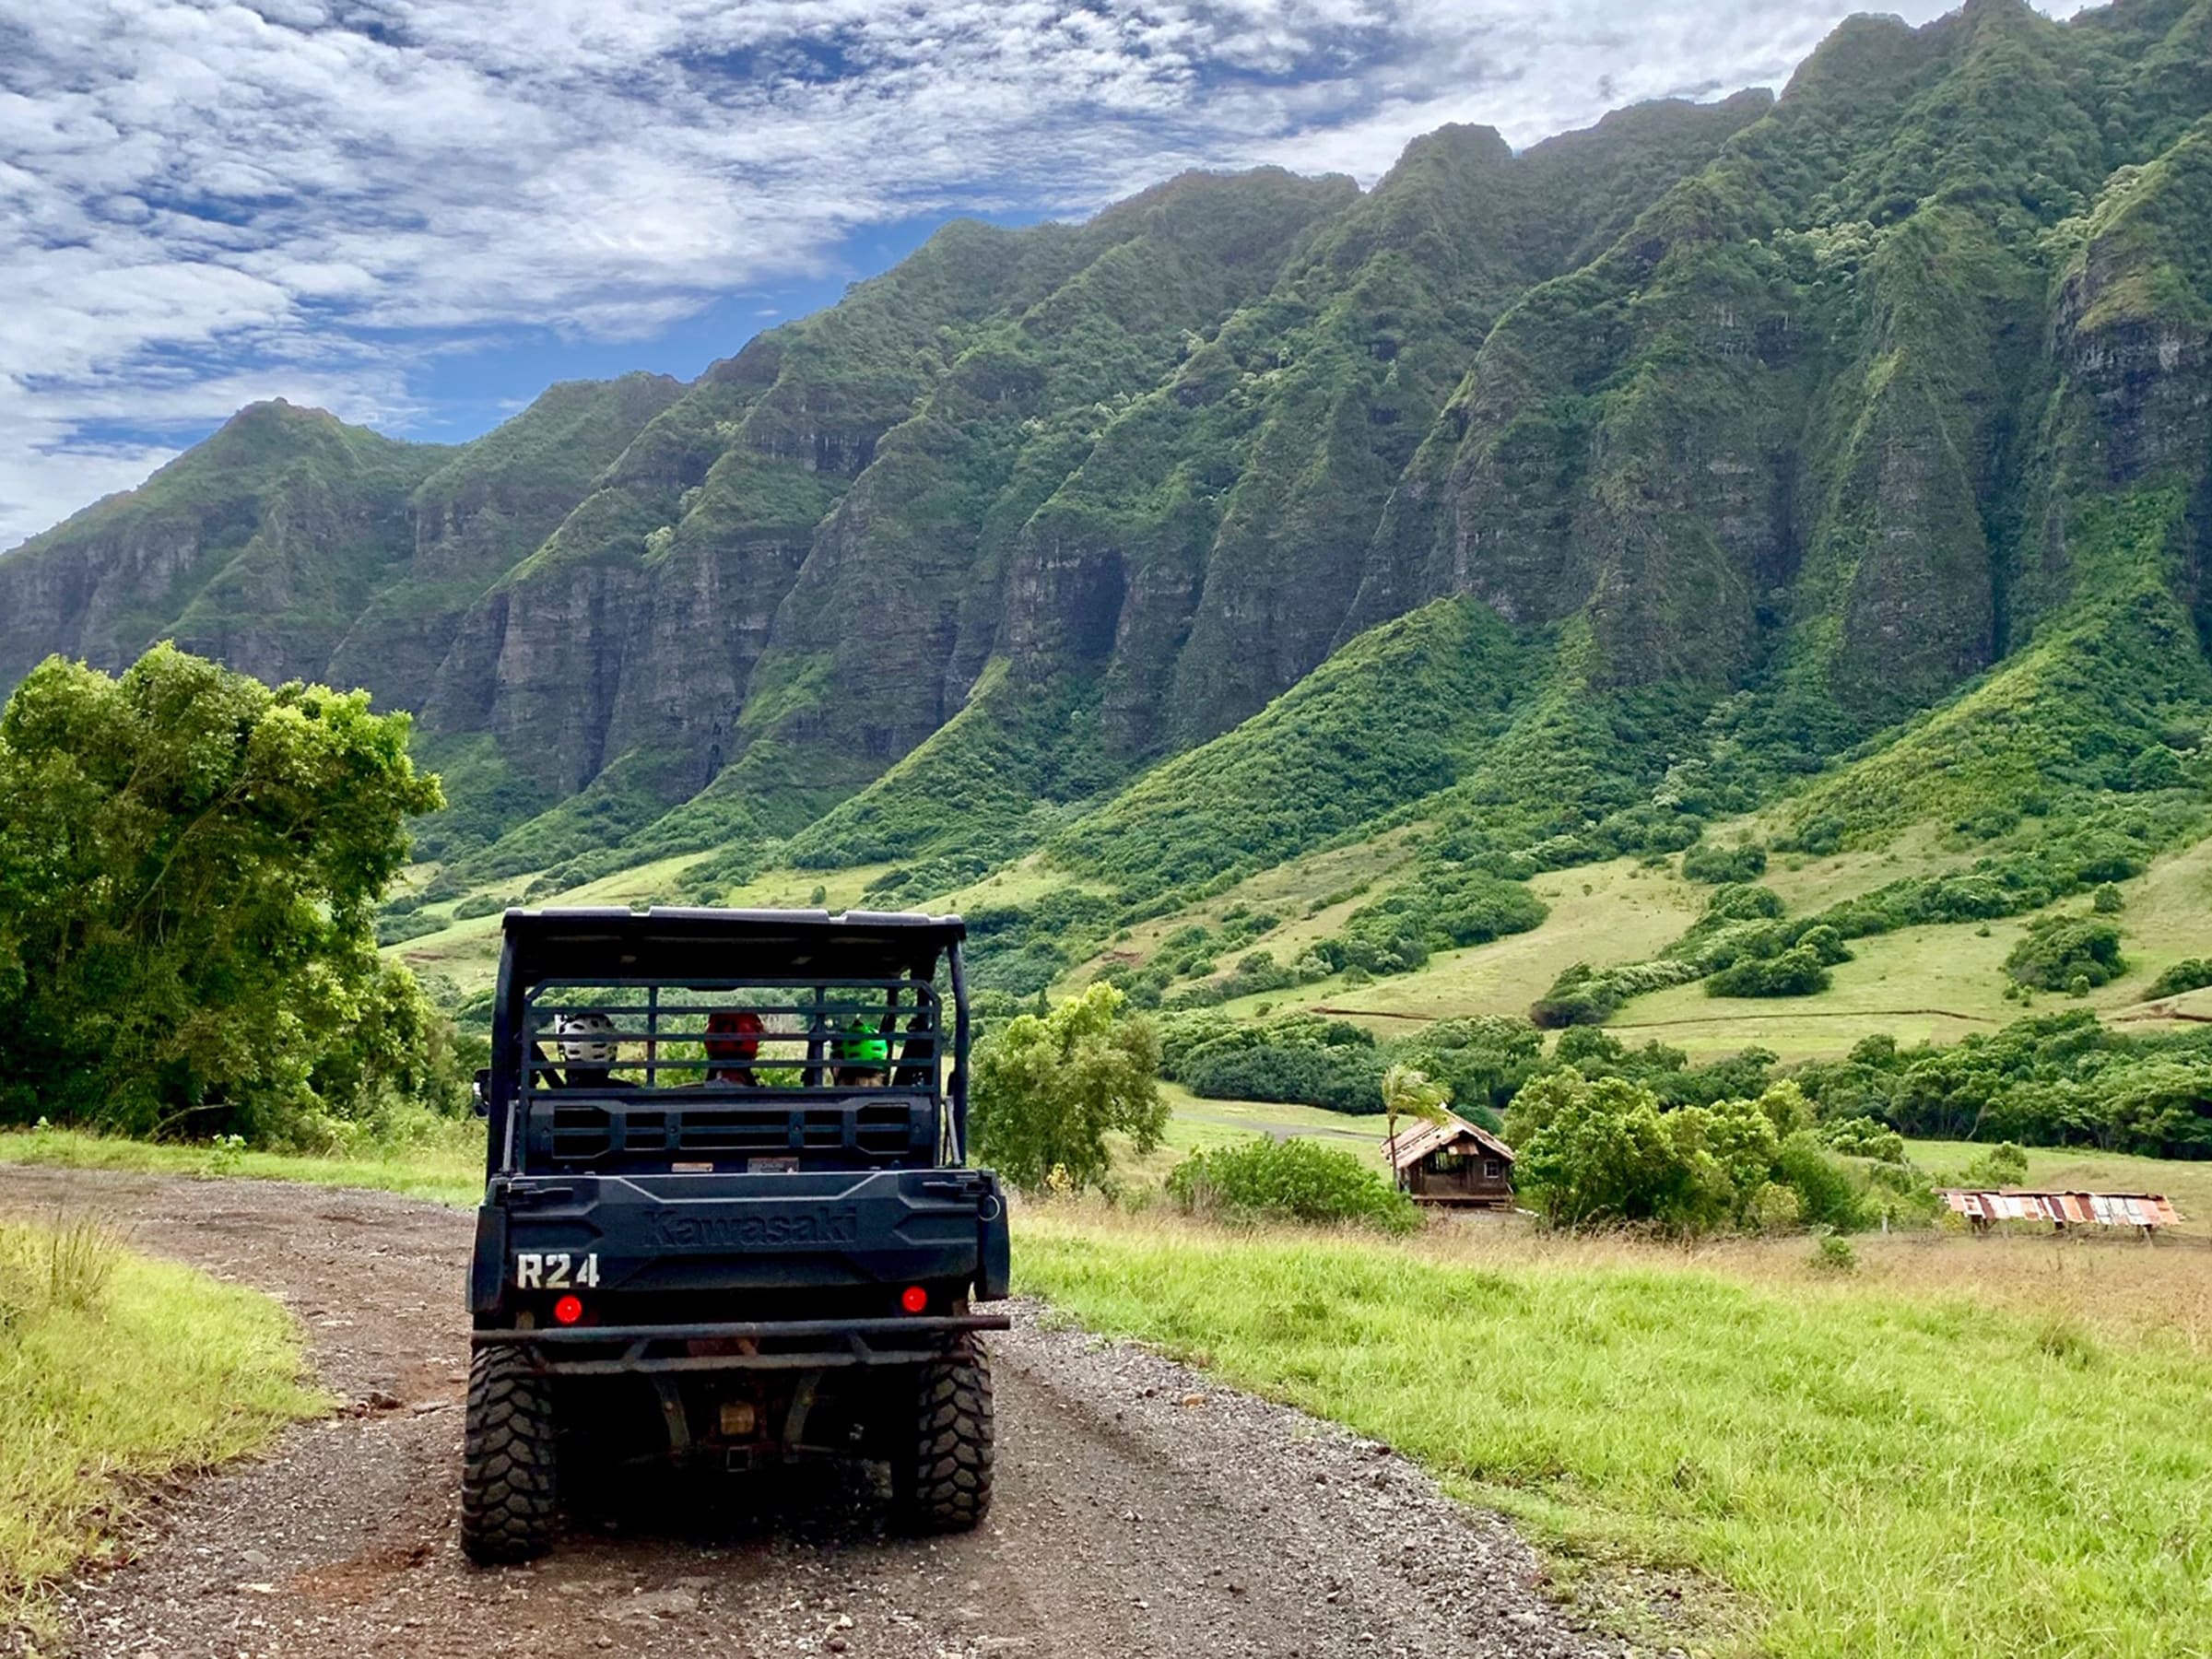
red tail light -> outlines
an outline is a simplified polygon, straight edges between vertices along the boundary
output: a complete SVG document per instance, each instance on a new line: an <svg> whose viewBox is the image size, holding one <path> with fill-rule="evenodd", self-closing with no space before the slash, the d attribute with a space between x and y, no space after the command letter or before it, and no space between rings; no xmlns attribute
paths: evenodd
<svg viewBox="0 0 2212 1659"><path fill-rule="evenodd" d="M908 1287L900 1293L900 1301L902 1310L911 1314L919 1314L925 1311L928 1304L928 1296L924 1288L917 1285Z"/></svg>
<svg viewBox="0 0 2212 1659"><path fill-rule="evenodd" d="M552 1312L556 1323L564 1326L575 1325L583 1315L583 1306L579 1298L572 1294L561 1296L555 1303Z"/></svg>

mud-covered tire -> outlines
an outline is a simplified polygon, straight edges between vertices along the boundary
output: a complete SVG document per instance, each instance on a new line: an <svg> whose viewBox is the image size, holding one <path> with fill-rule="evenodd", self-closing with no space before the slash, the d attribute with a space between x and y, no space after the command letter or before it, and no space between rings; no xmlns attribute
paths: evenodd
<svg viewBox="0 0 2212 1659"><path fill-rule="evenodd" d="M465 1412L460 1538L465 1554L480 1566L518 1563L544 1554L552 1543L556 1516L557 1432L550 1379L531 1370L520 1352L509 1347L480 1347L473 1357Z"/></svg>
<svg viewBox="0 0 2212 1659"><path fill-rule="evenodd" d="M903 1531L915 1534L946 1534L973 1529L985 1518L991 1503L994 1453L994 1402L987 1358L978 1347L967 1342L917 1371L905 1440L893 1453L893 1522Z"/></svg>

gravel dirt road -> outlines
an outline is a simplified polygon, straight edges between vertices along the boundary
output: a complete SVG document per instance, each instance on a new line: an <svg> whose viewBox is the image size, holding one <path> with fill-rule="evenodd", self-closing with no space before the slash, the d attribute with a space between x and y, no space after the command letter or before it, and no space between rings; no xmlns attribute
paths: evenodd
<svg viewBox="0 0 2212 1659"><path fill-rule="evenodd" d="M1156 1655L1476 1655L1535 1659L1618 1651L1575 1630L1535 1589L1535 1562L1501 1523L1453 1504L1406 1461L1296 1413L1235 1394L1141 1349L1041 1327L1033 1308L993 1340L1000 1443L996 1507L978 1534L923 1543L883 1535L871 1471L823 1467L643 1487L612 1511L572 1517L556 1554L529 1569L478 1571L458 1554L454 1521L466 1344L461 1289L471 1224L465 1213L385 1195L265 1182L174 1181L12 1167L0 1175L0 1209L36 1217L59 1206L112 1216L141 1247L279 1296L302 1322L324 1385L348 1404L340 1414L290 1430L266 1457L190 1484L135 1523L135 1559L69 1587L61 1598L63 1652L85 1655L656 1655L853 1654L864 1659L1145 1659Z"/></svg>

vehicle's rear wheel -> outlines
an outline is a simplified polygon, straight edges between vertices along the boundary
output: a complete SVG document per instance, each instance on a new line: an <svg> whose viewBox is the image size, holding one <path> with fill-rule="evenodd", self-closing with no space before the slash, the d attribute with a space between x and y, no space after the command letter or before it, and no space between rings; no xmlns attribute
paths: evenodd
<svg viewBox="0 0 2212 1659"><path fill-rule="evenodd" d="M907 1441L893 1448L893 1518L902 1530L916 1533L950 1533L972 1529L985 1517L991 1502L994 1451L994 1413L992 1385L986 1355L966 1338L958 1347L917 1371Z"/></svg>
<svg viewBox="0 0 2212 1659"><path fill-rule="evenodd" d="M474 1354L465 1411L460 1541L466 1555L479 1565L514 1564L542 1555L552 1543L556 1512L557 1434L550 1378L533 1371L520 1352L511 1347L487 1347Z"/></svg>

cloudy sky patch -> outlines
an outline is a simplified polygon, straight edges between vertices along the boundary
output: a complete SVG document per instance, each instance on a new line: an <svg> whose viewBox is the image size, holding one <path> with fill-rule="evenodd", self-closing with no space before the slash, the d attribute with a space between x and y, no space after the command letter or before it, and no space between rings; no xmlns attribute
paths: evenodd
<svg viewBox="0 0 2212 1659"><path fill-rule="evenodd" d="M971 212L1008 221L1080 214L1185 168L1277 163L1374 180L1409 138L1451 119L1488 123L1520 146L1636 100L1776 85L1849 8L1821 0L70 0L17 9L0 29L0 548L144 475L249 400L279 394L404 435L447 440L473 435L551 380L643 364L692 374L772 317L810 310L912 246L936 219ZM1920 22L1942 6L1921 0L1900 9Z"/></svg>

